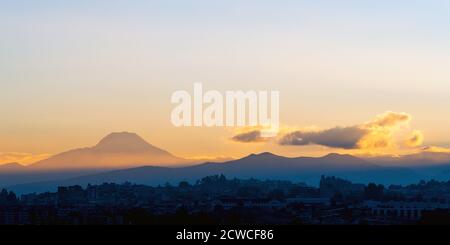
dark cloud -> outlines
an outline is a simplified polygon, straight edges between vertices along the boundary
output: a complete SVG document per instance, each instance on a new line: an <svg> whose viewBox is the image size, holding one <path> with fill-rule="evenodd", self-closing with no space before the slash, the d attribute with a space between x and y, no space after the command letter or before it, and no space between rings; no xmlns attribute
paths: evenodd
<svg viewBox="0 0 450 245"><path fill-rule="evenodd" d="M353 126L343 127L336 127L317 131L299 130L293 131L277 136L279 145L320 145L333 148L352 149L380 149L397 146L393 134L403 124L408 125L412 117L406 113L399 113L389 111L376 116L373 120ZM232 139L236 141L245 143L266 141L271 138L262 138L260 129L254 129L250 131L236 135ZM406 146L413 147L420 146L423 140L423 136L421 132L416 130L410 138L404 142Z"/></svg>
<svg viewBox="0 0 450 245"><path fill-rule="evenodd" d="M236 136L232 137L232 140L239 142L247 143L254 142L261 142L266 140L266 138L261 137L261 133L260 130L254 130L252 131L251 131L235 135Z"/></svg>
<svg viewBox="0 0 450 245"><path fill-rule="evenodd" d="M358 126L354 126L350 127L337 127L325 130L312 132L304 131L297 131L289 133L285 135L280 139L279 143L282 145L307 145L314 144L321 145L329 147L349 149L358 148L358 142L365 136L369 133L369 131Z"/></svg>

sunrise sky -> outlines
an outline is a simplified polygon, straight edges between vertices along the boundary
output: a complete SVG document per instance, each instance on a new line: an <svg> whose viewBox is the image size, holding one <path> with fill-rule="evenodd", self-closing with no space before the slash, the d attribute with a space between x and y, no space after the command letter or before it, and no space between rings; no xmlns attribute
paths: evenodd
<svg viewBox="0 0 450 245"><path fill-rule="evenodd" d="M345 152L355 154L400 154L428 149L447 151L450 143L450 2L445 0L386 0L372 1L358 0L264 1L204 0L118 1L104 0L56 1L44 0L40 1L0 0L0 163L16 161L27 164L65 150L93 145L110 132L130 131L138 134L151 143L182 157L240 157L254 152L269 151L287 156L320 155L332 152ZM282 134L270 140L243 140L255 129L174 127L170 121L171 110L170 95L176 90L192 91L194 82L202 82L205 90L280 90L280 114ZM298 137L309 142L297 142Z"/></svg>

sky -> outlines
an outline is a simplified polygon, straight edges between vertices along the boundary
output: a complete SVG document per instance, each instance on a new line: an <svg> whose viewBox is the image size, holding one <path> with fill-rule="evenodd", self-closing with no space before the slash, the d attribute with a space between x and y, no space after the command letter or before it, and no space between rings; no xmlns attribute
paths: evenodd
<svg viewBox="0 0 450 245"><path fill-rule="evenodd" d="M329 152L372 153L401 153L429 147L446 150L450 147L450 27L450 2L443 0L409 0L387 1L350 0L336 1L330 0L298 1L215 0L116 1L112 0L49 1L0 0L0 163L18 161L26 164L69 149L94 145L103 137L111 132L131 131L138 134L151 143L182 157L239 157L255 152L267 151L290 156L325 154ZM236 135L256 131L251 129L215 127L174 127L169 120L174 105L169 100L175 90L192 91L194 82L201 82L206 90L276 90L280 92L280 118L284 134L274 139L253 142L234 140ZM341 128L356 129L353 140L343 145L327 141ZM393 124L380 126L376 121L389 116L407 115ZM300 143L294 140L299 135L310 140ZM404 143L416 135L416 144Z"/></svg>

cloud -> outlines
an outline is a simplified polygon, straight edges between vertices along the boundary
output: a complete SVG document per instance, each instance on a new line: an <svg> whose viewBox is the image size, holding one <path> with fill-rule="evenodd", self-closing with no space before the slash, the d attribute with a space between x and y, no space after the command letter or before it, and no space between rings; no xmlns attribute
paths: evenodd
<svg viewBox="0 0 450 245"><path fill-rule="evenodd" d="M366 123L367 128L368 127L377 127L390 128L395 127L401 123L408 122L413 118L409 114L405 113L401 113L389 111L384 113L377 116L376 117L373 121Z"/></svg>
<svg viewBox="0 0 450 245"><path fill-rule="evenodd" d="M232 137L232 140L238 142L246 143L255 142L263 142L267 140L269 138L265 138L261 137L261 130L257 129L255 130L254 130L247 132L240 133Z"/></svg>
<svg viewBox="0 0 450 245"><path fill-rule="evenodd" d="M394 133L403 125L408 126L412 118L410 114L389 111L376 116L373 120L352 126L342 127L335 127L321 130L315 129L290 130L277 136L279 145L295 145L299 146L308 145L319 145L332 148L349 149L378 149L395 148L397 145L394 138ZM232 138L234 141L247 143L268 141L268 138L262 138L260 129L255 128L239 133ZM421 145L423 141L423 134L416 130L411 133L409 138L402 143L409 147L416 147Z"/></svg>
<svg viewBox="0 0 450 245"><path fill-rule="evenodd" d="M405 145L410 147L414 147L421 146L423 143L424 137L422 132L417 130L414 130L409 138L405 141Z"/></svg>
<svg viewBox="0 0 450 245"><path fill-rule="evenodd" d="M441 147L437 146L427 146L422 148L422 151L426 152L439 153L450 153L450 148Z"/></svg>
<svg viewBox="0 0 450 245"><path fill-rule="evenodd" d="M278 142L282 145L307 145L314 144L326 146L335 148L352 149L357 147L359 141L367 134L367 130L357 126L351 127L337 127L321 131L313 132L296 131L287 134L282 137Z"/></svg>
<svg viewBox="0 0 450 245"><path fill-rule="evenodd" d="M394 147L395 143L393 137L393 133L401 124L408 124L411 119L411 115L404 113L400 113L388 111L375 117L376 118L368 122L353 126L345 127L336 127L315 132L295 131L282 136L279 142L282 145L306 145L315 144L334 148L349 149L373 149ZM415 143L419 144L419 138L417 138ZM414 135L418 137L420 135Z"/></svg>
<svg viewBox="0 0 450 245"><path fill-rule="evenodd" d="M13 162L24 164L30 164L47 158L51 156L50 154L34 154L30 153L14 152L0 152L0 164L12 163Z"/></svg>
<svg viewBox="0 0 450 245"><path fill-rule="evenodd" d="M412 116L406 113L389 111L376 116L371 120L357 125L342 127L335 127L327 129L300 129L294 130L291 128L281 133L276 137L278 144L283 145L294 145L298 146L311 145L319 145L332 148L349 149L363 149L367 150L382 149L395 149L397 145L395 133L404 127L408 130L409 123L412 119ZM269 139L262 138L260 129L256 128L252 128L238 134L232 138L234 141L247 143L267 141ZM415 147L420 146L423 142L423 135L419 130L415 130L410 133L410 137L403 141L402 145L409 147Z"/></svg>
<svg viewBox="0 0 450 245"><path fill-rule="evenodd" d="M396 143L393 134L398 130L401 125L408 125L412 118L412 116L406 113L400 112L402 113L389 111L382 114L376 116L374 120L365 123L359 126L367 130L367 134L358 142L358 149L367 149L396 148Z"/></svg>

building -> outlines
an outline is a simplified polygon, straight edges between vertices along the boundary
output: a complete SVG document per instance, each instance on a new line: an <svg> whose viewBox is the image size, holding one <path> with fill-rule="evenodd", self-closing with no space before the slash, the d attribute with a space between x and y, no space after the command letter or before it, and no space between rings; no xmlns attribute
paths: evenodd
<svg viewBox="0 0 450 245"><path fill-rule="evenodd" d="M377 217L394 218L410 220L420 220L424 211L429 211L437 209L448 209L450 208L449 204L445 203L425 202L407 202L391 201L387 202L373 201L365 201L363 206L364 206L370 210L371 215Z"/></svg>

